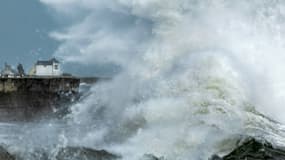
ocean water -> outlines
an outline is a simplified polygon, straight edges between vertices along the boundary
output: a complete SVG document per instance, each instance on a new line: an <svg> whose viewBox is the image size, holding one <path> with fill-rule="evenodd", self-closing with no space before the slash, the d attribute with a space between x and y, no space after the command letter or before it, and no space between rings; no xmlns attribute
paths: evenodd
<svg viewBox="0 0 285 160"><path fill-rule="evenodd" d="M58 1L50 0L40 0L43 4L56 11L55 15L70 21L64 28L50 33L52 37L63 42L55 54L68 62L72 62L88 64L101 63L113 63L121 67L120 72L115 75L112 80L98 83L91 87L84 99L70 107L72 112L61 120L42 121L29 124L1 124L1 142L14 152L33 153L36 148L45 148L53 154L58 147L67 146L83 146L96 149L104 149L122 156L124 160L138 160L145 154L151 154L171 160L184 160L188 159L205 160L215 153L222 155L227 153L233 149L241 138L249 136L270 141L274 145L285 146L284 134L285 66L285 3L281 0L215 0L109 0L104 1L94 0L75 1L71 0Z"/></svg>

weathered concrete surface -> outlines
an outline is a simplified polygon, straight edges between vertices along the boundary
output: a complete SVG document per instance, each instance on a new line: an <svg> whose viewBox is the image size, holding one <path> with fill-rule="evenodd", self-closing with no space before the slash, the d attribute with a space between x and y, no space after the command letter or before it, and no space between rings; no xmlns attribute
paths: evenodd
<svg viewBox="0 0 285 160"><path fill-rule="evenodd" d="M216 155L209 159L211 160L285 160L285 149L283 148L273 147L270 143L266 142L260 142L256 140L251 138L245 142L240 146L235 149L230 153L222 158Z"/></svg>
<svg viewBox="0 0 285 160"><path fill-rule="evenodd" d="M65 92L78 92L79 85L80 83L80 79L72 77L21 77L19 78L0 78L0 92L4 93L15 92Z"/></svg>
<svg viewBox="0 0 285 160"><path fill-rule="evenodd" d="M29 120L39 117L45 117L50 115L48 114L58 111L61 104L68 103L72 102L76 97L78 93L80 81L79 79L71 77L26 77L24 78L0 78L0 121Z"/></svg>

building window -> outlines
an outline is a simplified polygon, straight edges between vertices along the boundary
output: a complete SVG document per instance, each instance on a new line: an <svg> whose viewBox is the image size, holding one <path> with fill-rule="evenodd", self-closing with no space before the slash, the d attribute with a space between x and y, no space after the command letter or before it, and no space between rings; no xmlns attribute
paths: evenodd
<svg viewBox="0 0 285 160"><path fill-rule="evenodd" d="M55 65L54 68L56 70L58 70L58 65Z"/></svg>

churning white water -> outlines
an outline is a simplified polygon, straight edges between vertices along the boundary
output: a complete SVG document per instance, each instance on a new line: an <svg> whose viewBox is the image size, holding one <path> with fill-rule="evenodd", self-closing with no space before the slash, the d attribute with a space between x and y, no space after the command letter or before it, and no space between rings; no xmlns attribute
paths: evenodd
<svg viewBox="0 0 285 160"><path fill-rule="evenodd" d="M275 144L285 145L284 133L285 85L285 2L280 0L130 0L41 0L42 3L53 9L56 16L66 20L67 27L50 34L56 39L63 42L55 54L68 62L91 64L96 63L112 63L121 67L121 71L112 80L96 84L91 90L87 98L71 107L73 112L64 120L64 126L53 123L38 124L31 130L38 136L28 137L31 147L37 142L44 146L51 142L60 145L70 145L85 146L98 149L105 149L121 155L127 160L133 160L140 159L143 154L150 153L171 160L206 159L215 153L226 153L234 147L236 141L243 136L253 136L259 138L265 138ZM43 135L50 135L49 141L44 140ZM35 137L39 141L32 141Z"/></svg>

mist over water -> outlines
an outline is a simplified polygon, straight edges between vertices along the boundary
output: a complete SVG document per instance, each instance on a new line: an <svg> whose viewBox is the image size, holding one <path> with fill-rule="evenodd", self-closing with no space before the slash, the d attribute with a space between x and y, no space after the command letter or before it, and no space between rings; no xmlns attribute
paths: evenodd
<svg viewBox="0 0 285 160"><path fill-rule="evenodd" d="M143 154L149 153L169 159L206 159L215 153L226 153L235 147L235 142L243 136L253 136L259 138L265 138L277 145L285 145L283 122L284 124L285 68L285 1L251 0L228 1L222 0L213 1L207 0L107 0L103 1L97 0L42 0L40 1L55 10L55 14L72 22L62 30L52 32L51 36L63 42L55 54L67 61L89 64L98 63L113 63L122 67L121 71L110 81L102 82L93 86L89 92L88 97L71 107L72 113L60 122L43 122L42 128L32 127L35 134L42 129L50 135L50 142L59 145L84 146L99 149L104 149L122 155L124 159L133 160L141 158ZM35 144L31 139L30 147Z"/></svg>

